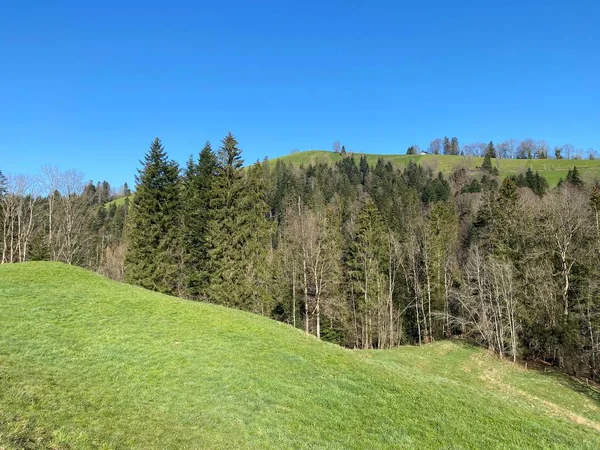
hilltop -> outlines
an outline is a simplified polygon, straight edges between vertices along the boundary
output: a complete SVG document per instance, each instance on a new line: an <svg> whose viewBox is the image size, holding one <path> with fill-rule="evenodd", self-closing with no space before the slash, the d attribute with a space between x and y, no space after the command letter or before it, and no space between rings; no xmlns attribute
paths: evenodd
<svg viewBox="0 0 600 450"><path fill-rule="evenodd" d="M525 370L469 345L446 341L420 347L406 347L382 351L349 350L319 341L289 326L252 314L217 306L178 299L109 280L82 269L56 263L26 263L0 266L0 449L17 448L386 448L600 448L600 411L598 394L562 375Z"/></svg>
<svg viewBox="0 0 600 450"><path fill-rule="evenodd" d="M513 159L492 159L493 163L499 170L501 179L512 174L516 175L530 168L534 171L539 171L547 180L550 186L555 186L561 178L565 178L569 169L576 165L584 177L600 177L600 160ZM374 166L379 158L389 161L397 168L405 167L411 161L431 168L435 171L440 171L448 176L455 167L463 166L470 170L474 171L483 164L484 157L442 155L411 155L387 154L348 153L347 157L353 155L357 160L364 155L370 165ZM295 165L323 162L333 164L343 158L340 154L329 151L317 150L311 150L292 154L269 160L274 164L278 160Z"/></svg>

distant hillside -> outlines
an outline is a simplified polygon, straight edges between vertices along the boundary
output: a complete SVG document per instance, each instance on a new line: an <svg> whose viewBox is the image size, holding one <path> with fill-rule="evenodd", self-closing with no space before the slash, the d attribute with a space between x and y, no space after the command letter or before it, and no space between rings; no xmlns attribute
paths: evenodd
<svg viewBox="0 0 600 450"><path fill-rule="evenodd" d="M565 178L568 170L576 166L581 170L582 177L600 178L600 160L579 160L533 159L529 160L523 159L497 159L492 162L499 168L501 178L526 171L530 167L535 171L539 171L548 181L551 186L555 186L561 178ZM370 165L375 165L379 158L389 161L396 167L405 167L410 160L419 164L428 166L437 171L441 171L445 174L449 174L456 167L462 165L471 170L475 170L483 164L483 157L473 157L442 155L420 155L414 156L386 154L364 154ZM313 150L295 153L271 160L274 164L278 159L297 165L319 162L334 163L340 160L343 156L329 151ZM363 154L355 152L354 157L358 160Z"/></svg>
<svg viewBox="0 0 600 450"><path fill-rule="evenodd" d="M598 393L561 375L530 371L500 360L482 350L451 342L381 351L352 351L316 340L287 325L245 312L178 299L108 280L79 268L55 263L28 263L0 266L0 448L149 449L218 448L412 448L511 448L600 449L600 410Z"/></svg>
<svg viewBox="0 0 600 450"><path fill-rule="evenodd" d="M133 194L130 195L117 198L116 199L106 203L105 205L106 207L110 207L111 204L115 204L117 206L123 205L128 198L131 202L133 199Z"/></svg>

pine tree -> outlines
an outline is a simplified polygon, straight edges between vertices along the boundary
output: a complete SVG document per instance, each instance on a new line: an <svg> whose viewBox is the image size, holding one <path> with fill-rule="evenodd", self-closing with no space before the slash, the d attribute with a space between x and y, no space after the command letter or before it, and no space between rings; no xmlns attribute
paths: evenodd
<svg viewBox="0 0 600 450"><path fill-rule="evenodd" d="M184 275L184 288L186 296L193 298L205 297L209 281L207 232L210 215L210 203L217 162L216 157L208 141L201 152L197 163L190 156L182 180L182 215L181 244L183 253Z"/></svg>
<svg viewBox="0 0 600 450"><path fill-rule="evenodd" d="M458 139L455 137L453 137L450 144L451 148L451 150L450 154L453 155L459 155L460 150L459 147Z"/></svg>
<svg viewBox="0 0 600 450"><path fill-rule="evenodd" d="M244 181L244 189L237 210L237 219L238 227L236 231L238 241L242 243L239 257L243 275L242 279L241 296L237 306L247 310L265 315L270 313L272 308L271 297L272 251L271 239L272 233L272 222L268 219L269 207L266 201L266 184L265 169L269 166L266 162L256 164L248 168Z"/></svg>
<svg viewBox="0 0 600 450"><path fill-rule="evenodd" d="M483 170L488 172L491 173L492 173L494 168L492 165L491 159L489 153L486 152L482 166L481 166Z"/></svg>
<svg viewBox="0 0 600 450"><path fill-rule="evenodd" d="M452 146L450 141L448 137L444 137L443 142L443 154L446 155L451 155L452 153Z"/></svg>
<svg viewBox="0 0 600 450"><path fill-rule="evenodd" d="M575 187L582 187L583 185L583 181L579 175L579 171L575 165L572 170L570 168L568 171L565 181L569 184Z"/></svg>
<svg viewBox="0 0 600 450"><path fill-rule="evenodd" d="M496 152L494 145L492 141L490 141L487 147L486 152L486 156L488 156L491 158L495 158L497 157Z"/></svg>
<svg viewBox="0 0 600 450"><path fill-rule="evenodd" d="M371 198L367 198L359 214L356 233L352 241L346 261L349 276L353 287L351 291L355 293L356 314L360 327L360 336L357 340L363 348L371 348L376 345L379 337L377 333L378 327L376 321L378 317L377 311L382 307L384 299L382 287L386 286L385 267L386 256L385 229L379 212Z"/></svg>
<svg viewBox="0 0 600 450"><path fill-rule="evenodd" d="M359 164L359 168L361 175L361 184L365 185L369 171L369 165L368 163L365 155L363 155L360 160Z"/></svg>
<svg viewBox="0 0 600 450"><path fill-rule="evenodd" d="M217 154L216 177L214 181L210 206L212 211L207 232L210 276L209 301L230 306L237 306L241 304L242 290L242 285L241 281L245 275L241 261L241 253L245 242L240 237L239 210L244 188L243 174L241 169L243 162L241 155L241 150L237 147L238 143L230 132L222 141L222 145Z"/></svg>
<svg viewBox="0 0 600 450"><path fill-rule="evenodd" d="M341 149L341 153L339 153L343 156L347 155L346 154L346 150L344 145L342 145Z"/></svg>
<svg viewBox="0 0 600 450"><path fill-rule="evenodd" d="M180 202L179 195L179 168L177 163L169 160L160 139L156 138L151 145L136 178L136 193L130 213L129 243L125 263L126 281L146 288L168 293L179 293L180 273L180 256L178 252L177 238L179 231Z"/></svg>

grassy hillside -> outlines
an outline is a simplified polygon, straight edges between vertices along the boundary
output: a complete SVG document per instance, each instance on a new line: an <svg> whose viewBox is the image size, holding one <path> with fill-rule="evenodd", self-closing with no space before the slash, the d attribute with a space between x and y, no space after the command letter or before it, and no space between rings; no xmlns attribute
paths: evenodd
<svg viewBox="0 0 600 450"><path fill-rule="evenodd" d="M228 448L451 448L456 449L509 448L600 449L600 408L598 395L562 376L527 371L493 357L482 350L451 342L385 351L352 351L324 343L286 325L240 311L181 300L111 281L78 268L52 263L29 263L0 266L0 448L137 448L141 449Z"/></svg>
<svg viewBox="0 0 600 450"><path fill-rule="evenodd" d="M125 203L126 199L129 199L131 202L133 199L133 194L130 194L132 195L120 197L114 200L107 202L105 205L107 208L111 206L111 204L115 204L117 206L123 205Z"/></svg>
<svg viewBox="0 0 600 450"><path fill-rule="evenodd" d="M502 178L512 174L517 174L526 170L530 167L535 171L539 171L548 181L551 186L555 186L560 178L565 178L568 170L575 165L580 169L583 177L600 178L600 160L557 160L553 159L535 160L501 159L493 162L499 169ZM398 168L406 166L411 160L419 164L429 166L435 170L448 174L456 167L462 165L471 170L475 170L483 164L483 158L445 155L420 155L416 156L381 154L365 154L370 165L375 165L380 157L390 162ZM274 159L273 164L278 158L296 165L320 162L325 162L333 164L342 157L338 154L328 151L310 150L312 151L300 152ZM354 154L356 159L360 158L363 154Z"/></svg>

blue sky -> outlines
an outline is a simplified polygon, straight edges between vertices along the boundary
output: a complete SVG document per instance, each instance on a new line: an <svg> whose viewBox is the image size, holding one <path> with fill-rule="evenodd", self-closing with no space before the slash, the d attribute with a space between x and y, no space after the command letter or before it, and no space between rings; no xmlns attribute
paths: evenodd
<svg viewBox="0 0 600 450"><path fill-rule="evenodd" d="M133 2L121 1L87 2L3 0L0 6L0 168L5 173L36 172L43 163L82 170L88 179L106 179L115 185L133 181L133 175L151 140L159 135L170 155L182 163L209 139L215 148L229 130L237 136L247 162L287 154L292 149L330 149L334 140L339 140L351 151L402 153L413 143L425 148L434 137L458 136L460 143L532 137L556 146L569 142L580 148L600 148L600 4L596 2L495 2L305 1Z"/></svg>

